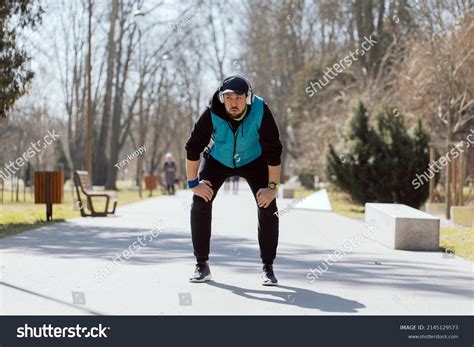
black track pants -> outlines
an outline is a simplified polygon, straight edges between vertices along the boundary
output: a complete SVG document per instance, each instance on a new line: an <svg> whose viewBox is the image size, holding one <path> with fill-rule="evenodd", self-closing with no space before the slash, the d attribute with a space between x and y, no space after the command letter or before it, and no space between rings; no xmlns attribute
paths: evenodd
<svg viewBox="0 0 474 347"><path fill-rule="evenodd" d="M246 179L252 191L256 202L256 194L259 189L268 187L268 167L262 156L251 162L239 168L228 168L209 155L204 157L199 172L199 180L207 180L211 182L214 193L211 201L207 202L202 198L193 194L193 201L191 209L191 223L192 239L194 250L194 254L198 262L202 262L209 259L211 231L212 209L212 204L220 187L227 178L233 176L239 176ZM279 223L278 216L274 213L278 211L275 198L267 208L258 207L258 238L262 263L268 263L272 264L276 256L276 252L278 243L279 227ZM238 214L234 218L239 218ZM229 219L229 223L233 222Z"/></svg>

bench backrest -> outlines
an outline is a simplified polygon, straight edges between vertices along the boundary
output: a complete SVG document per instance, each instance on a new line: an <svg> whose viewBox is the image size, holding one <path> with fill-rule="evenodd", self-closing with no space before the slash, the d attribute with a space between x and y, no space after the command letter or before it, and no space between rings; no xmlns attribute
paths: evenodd
<svg viewBox="0 0 474 347"><path fill-rule="evenodd" d="M87 171L83 171L77 170L75 172L75 184L80 186L83 191L90 191L92 190L92 186L89 175Z"/></svg>

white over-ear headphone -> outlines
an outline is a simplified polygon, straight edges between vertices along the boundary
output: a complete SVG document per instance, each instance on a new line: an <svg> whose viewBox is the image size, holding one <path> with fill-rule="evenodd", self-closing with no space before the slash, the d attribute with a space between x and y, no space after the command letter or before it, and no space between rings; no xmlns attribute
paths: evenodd
<svg viewBox="0 0 474 347"><path fill-rule="evenodd" d="M226 78L225 78L220 87L218 97L220 102L224 104L224 97L222 89L225 82L230 79L236 77L241 79L244 80L248 87L248 90L246 99L246 103L247 105L251 105L252 104L254 100L254 96L251 85L250 84L247 79L242 76L238 75L233 75Z"/></svg>

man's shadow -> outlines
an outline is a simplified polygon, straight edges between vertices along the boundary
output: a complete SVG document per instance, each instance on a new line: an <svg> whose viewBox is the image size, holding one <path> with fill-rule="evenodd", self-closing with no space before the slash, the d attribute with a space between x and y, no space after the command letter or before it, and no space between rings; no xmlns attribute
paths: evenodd
<svg viewBox="0 0 474 347"><path fill-rule="evenodd" d="M318 293L310 290L282 285L272 288L285 289L283 290L263 290L247 289L213 281L208 281L206 284L219 288L228 290L247 299L259 300L279 304L292 305L304 308L317 309L324 312L338 312L357 313L359 309L364 308L366 306L357 301L345 299L334 295ZM261 295L266 297L255 296L251 294ZM273 296L274 298L268 297Z"/></svg>

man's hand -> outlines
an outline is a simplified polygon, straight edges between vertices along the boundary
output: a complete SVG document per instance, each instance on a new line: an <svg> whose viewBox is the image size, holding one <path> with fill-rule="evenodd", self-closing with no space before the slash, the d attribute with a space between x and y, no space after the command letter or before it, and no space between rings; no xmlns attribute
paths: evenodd
<svg viewBox="0 0 474 347"><path fill-rule="evenodd" d="M202 197L207 203L211 200L214 193L213 191L211 182L207 180L201 180L198 185L193 188L192 189L193 193L198 196Z"/></svg>
<svg viewBox="0 0 474 347"><path fill-rule="evenodd" d="M262 188L260 189L259 189L256 195L257 199L257 203L259 207L267 208L270 204L275 198L279 190L275 189L266 188Z"/></svg>

